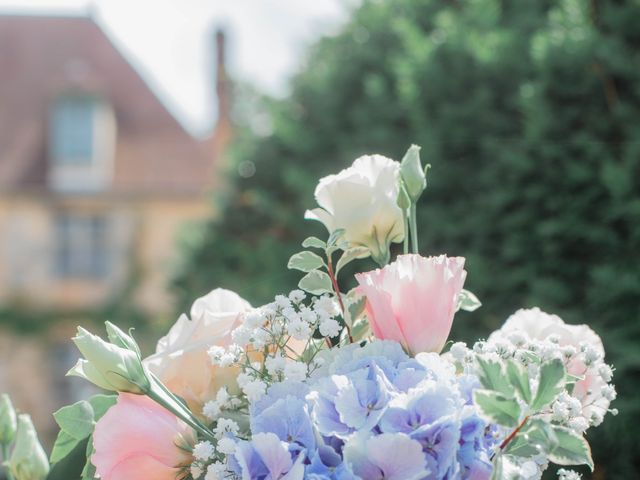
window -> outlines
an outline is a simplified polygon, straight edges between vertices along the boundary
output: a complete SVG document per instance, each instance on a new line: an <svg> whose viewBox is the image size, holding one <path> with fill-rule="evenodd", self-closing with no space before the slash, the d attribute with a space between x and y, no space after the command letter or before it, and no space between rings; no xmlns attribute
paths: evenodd
<svg viewBox="0 0 640 480"><path fill-rule="evenodd" d="M56 100L53 106L51 128L51 153L55 164L65 164L84 165L91 164L95 157L95 126L98 103L95 98L88 96L65 96Z"/></svg>
<svg viewBox="0 0 640 480"><path fill-rule="evenodd" d="M108 267L109 263L108 254L107 222L105 217L94 215L76 215L65 213L56 217L55 231L56 239L56 251L55 266L56 274L62 278L104 278L108 273Z"/></svg>
<svg viewBox="0 0 640 480"><path fill-rule="evenodd" d="M97 95L82 93L78 94L64 94L58 97L52 102L49 119L49 185L52 190L67 194L90 193L108 189L112 176L116 142L116 126L115 115L106 99Z"/></svg>

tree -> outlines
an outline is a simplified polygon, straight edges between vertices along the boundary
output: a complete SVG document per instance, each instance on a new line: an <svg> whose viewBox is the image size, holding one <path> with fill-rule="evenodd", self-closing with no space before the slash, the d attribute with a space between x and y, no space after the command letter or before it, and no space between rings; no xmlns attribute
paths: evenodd
<svg viewBox="0 0 640 480"><path fill-rule="evenodd" d="M251 119L261 118L260 134L248 124L238 135L230 177L235 186L223 201L222 216L209 221L185 253L185 261L174 282L185 308L193 298L218 285L228 286L258 305L295 286L299 275L284 269L289 256L300 249L300 242L311 231L323 235L323 227L302 221L304 210L314 206L312 191L319 178L346 166L360 154L378 152L398 159L412 142L423 146L422 157L432 165L429 187L419 207L422 253L464 255L467 259L468 285L485 304L477 313L458 315L452 338L468 340L486 335L518 307L537 305L574 323L588 323L604 338L609 360L615 364L621 414L590 434L600 478L631 478L640 468L639 434L627 426L640 407L635 399L640 392L639 314L640 282L640 60L640 3L630 0L465 1L397 0L364 2L338 36L323 38L310 52L303 72L295 78L290 98L278 101L265 99L265 110Z"/></svg>

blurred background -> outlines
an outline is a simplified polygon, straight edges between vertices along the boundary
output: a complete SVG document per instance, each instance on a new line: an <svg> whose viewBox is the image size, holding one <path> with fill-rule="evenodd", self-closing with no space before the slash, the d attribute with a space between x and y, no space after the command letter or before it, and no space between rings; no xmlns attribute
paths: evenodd
<svg viewBox="0 0 640 480"><path fill-rule="evenodd" d="M319 177L341 170L363 153L381 153L399 160L411 142L422 146L422 160L431 164L429 186L419 208L422 253L466 256L469 287L485 304L479 311L457 315L452 339L469 341L486 336L517 308L537 305L571 323L587 323L603 337L609 363L614 363L620 414L588 432L596 463L595 479L640 479L640 165L640 2L633 0L329 0L303 3L295 0L179 1L0 0L0 391L9 391L19 408L32 413L47 443L56 435L50 412L87 394L85 385L62 376L78 357L69 340L77 324L98 325L108 318L123 327L135 326L146 352L195 298L218 286L233 289L257 306L295 287L299 276L284 267L308 234L325 235L321 227L303 220L304 209L314 206L313 190Z"/></svg>

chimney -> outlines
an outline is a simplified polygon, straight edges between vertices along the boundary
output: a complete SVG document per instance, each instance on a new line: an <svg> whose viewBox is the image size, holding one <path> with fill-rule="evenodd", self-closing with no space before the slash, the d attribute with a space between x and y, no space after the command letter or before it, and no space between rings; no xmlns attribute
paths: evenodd
<svg viewBox="0 0 640 480"><path fill-rule="evenodd" d="M230 115L231 104L230 85L226 69L226 41L225 32L219 27L215 32L215 90L218 107L217 110L218 114L212 136L213 152L217 163L224 156L224 152L232 137L232 127Z"/></svg>

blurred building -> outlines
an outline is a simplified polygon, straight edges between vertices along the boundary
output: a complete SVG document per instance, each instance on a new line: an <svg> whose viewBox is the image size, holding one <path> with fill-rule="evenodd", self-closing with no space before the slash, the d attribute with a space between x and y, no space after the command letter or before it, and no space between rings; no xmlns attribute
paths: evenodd
<svg viewBox="0 0 640 480"><path fill-rule="evenodd" d="M167 274L177 252L176 238L181 229L209 214L208 194L214 183L215 170L230 134L224 62L224 36L216 34L216 85L219 115L216 129L208 140L200 141L188 134L94 20L88 17L0 16L0 310L30 309L35 311L92 312L126 294L139 309L152 315L171 309L171 297L167 289ZM52 403L40 401L47 393L46 374L27 375L13 366L17 363L47 362L44 349L28 342L15 343L0 336L0 391L25 393L16 403L37 415L50 415Z"/></svg>

